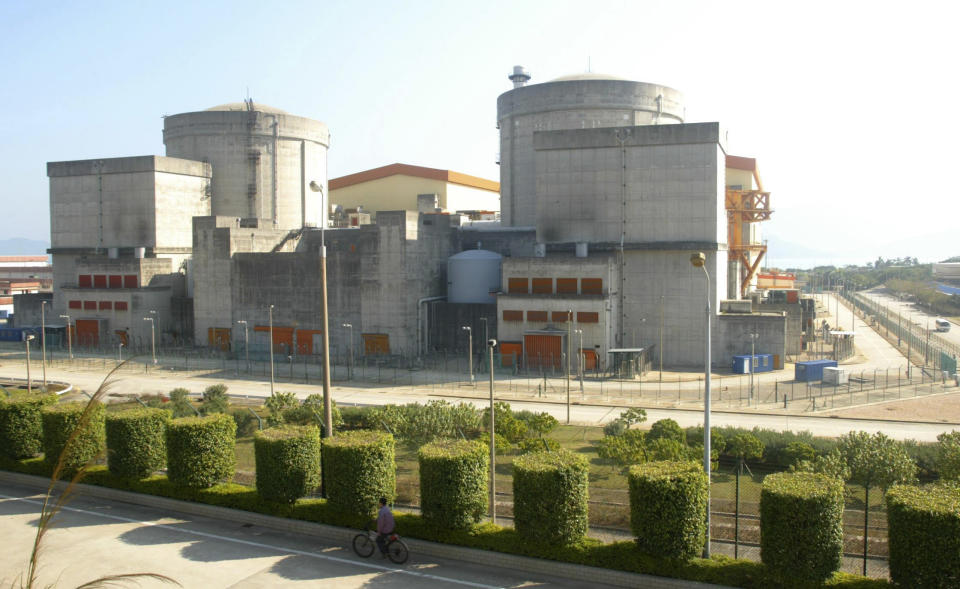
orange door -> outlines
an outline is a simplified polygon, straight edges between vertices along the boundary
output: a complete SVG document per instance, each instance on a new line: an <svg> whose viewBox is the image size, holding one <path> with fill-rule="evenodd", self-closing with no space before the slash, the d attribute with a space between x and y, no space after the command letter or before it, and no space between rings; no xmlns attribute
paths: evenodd
<svg viewBox="0 0 960 589"><path fill-rule="evenodd" d="M95 347L99 345L99 320L84 320L78 319L76 322L76 340L80 346L89 347Z"/></svg>
<svg viewBox="0 0 960 589"><path fill-rule="evenodd" d="M501 364L502 367L513 367L515 362L519 365L523 350L523 344L520 342L500 342Z"/></svg>
<svg viewBox="0 0 960 589"><path fill-rule="evenodd" d="M228 328L212 328L208 328L208 343L210 347L222 350L223 351L229 351L231 342L231 330Z"/></svg>
<svg viewBox="0 0 960 589"><path fill-rule="evenodd" d="M388 334L361 334L364 342L364 351L365 355L385 355L390 353L389 337Z"/></svg>
<svg viewBox="0 0 960 589"><path fill-rule="evenodd" d="M562 364L562 340L561 336L534 334L536 335L524 335L525 362L527 367L534 368L549 368L560 369Z"/></svg>
<svg viewBox="0 0 960 589"><path fill-rule="evenodd" d="M581 349L581 353L584 361L584 369L587 371L592 371L596 370L597 366L597 355L594 349Z"/></svg>
<svg viewBox="0 0 960 589"><path fill-rule="evenodd" d="M314 344L314 340L320 338L314 336L322 336L323 331L319 330L298 329L296 333L296 346L298 355L311 355L315 353L321 353L322 350L318 347L315 351Z"/></svg>

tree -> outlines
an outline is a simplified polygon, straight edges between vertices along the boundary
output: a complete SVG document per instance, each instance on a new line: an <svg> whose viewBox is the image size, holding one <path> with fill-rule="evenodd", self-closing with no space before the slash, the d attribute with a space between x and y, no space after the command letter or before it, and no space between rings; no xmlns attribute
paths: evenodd
<svg viewBox="0 0 960 589"><path fill-rule="evenodd" d="M186 388L178 387L169 392L172 408L173 417L176 418L195 415L196 413L189 399L190 392Z"/></svg>
<svg viewBox="0 0 960 589"><path fill-rule="evenodd" d="M960 480L960 431L955 430L949 433L943 433L938 435L937 456L936 462L941 479L948 480Z"/></svg>
<svg viewBox="0 0 960 589"><path fill-rule="evenodd" d="M863 431L847 433L840 438L837 446L828 457L817 461L817 466L822 472L843 478L847 481L864 487L864 523L863 574L866 576L868 537L869 493L872 488L878 487L884 492L894 484L910 482L915 479L917 467L906 451L903 445L879 432L873 435Z"/></svg>
<svg viewBox="0 0 960 589"><path fill-rule="evenodd" d="M229 398L227 394L227 386L223 384L216 384L208 387L203 391L202 398L203 398L201 408L205 415L209 415L215 413L226 413L229 403Z"/></svg>
<svg viewBox="0 0 960 589"><path fill-rule="evenodd" d="M647 433L641 430L627 430L620 435L608 435L597 442L598 455L602 458L613 462L621 466L627 466L647 461L646 441Z"/></svg>
<svg viewBox="0 0 960 589"><path fill-rule="evenodd" d="M528 421L527 424L528 428L537 434L539 438L542 438L556 427L558 426L558 420L551 415L545 412L544 412L533 415Z"/></svg>
<svg viewBox="0 0 960 589"><path fill-rule="evenodd" d="M795 441L787 444L780 452L780 463L795 471L801 463L814 461L816 454L812 446L805 442Z"/></svg>
<svg viewBox="0 0 960 589"><path fill-rule="evenodd" d="M633 425L641 423L647 420L647 412L642 408L631 408L621 413L619 419L625 422L628 428Z"/></svg>
<svg viewBox="0 0 960 589"><path fill-rule="evenodd" d="M294 392L276 392L266 399L265 404L270 413L267 419L268 427L275 427L281 425L285 422L284 416L284 412L292 408L296 408L298 404Z"/></svg>
<svg viewBox="0 0 960 589"><path fill-rule="evenodd" d="M652 424L647 438L654 439L658 439L662 438L674 440L684 445L686 436L684 431L675 420L669 419L662 419Z"/></svg>

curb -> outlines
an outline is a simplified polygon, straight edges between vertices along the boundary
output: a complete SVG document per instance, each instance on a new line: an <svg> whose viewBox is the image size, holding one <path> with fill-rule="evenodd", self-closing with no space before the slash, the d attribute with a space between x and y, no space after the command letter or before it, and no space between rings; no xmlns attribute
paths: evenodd
<svg viewBox="0 0 960 589"><path fill-rule="evenodd" d="M548 575L583 582L587 584L603 583L619 587L648 587L658 589L713 588L722 586L692 581L634 573L547 560L433 542L406 537L404 541L415 554L467 562L480 565ZM84 484L74 486L75 494L154 508L161 510L259 526L278 531L315 537L332 543L348 545L358 530L278 517L220 507ZM6 471L0 471L0 481L45 490L49 484L49 478Z"/></svg>

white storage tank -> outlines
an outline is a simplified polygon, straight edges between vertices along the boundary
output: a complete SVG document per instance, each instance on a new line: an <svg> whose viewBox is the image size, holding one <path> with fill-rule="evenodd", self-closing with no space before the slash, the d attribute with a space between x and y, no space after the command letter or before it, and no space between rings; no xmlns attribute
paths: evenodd
<svg viewBox="0 0 960 589"><path fill-rule="evenodd" d="M455 303L477 303L496 304L495 293L501 289L501 270L502 256L494 252L478 249L464 251L449 258L447 267L448 287L448 302Z"/></svg>

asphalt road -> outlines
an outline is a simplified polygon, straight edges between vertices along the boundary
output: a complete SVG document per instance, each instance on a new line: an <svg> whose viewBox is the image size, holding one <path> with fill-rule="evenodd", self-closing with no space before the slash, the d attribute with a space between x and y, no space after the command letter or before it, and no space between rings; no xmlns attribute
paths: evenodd
<svg viewBox="0 0 960 589"><path fill-rule="evenodd" d="M873 289L859 293L889 309L891 313L896 313L900 315L904 323L911 322L923 329L934 329L933 320L940 316L932 315L914 305L912 302L899 300L896 296L892 296L883 289ZM951 330L947 332L935 332L936 336L960 348L960 325L951 321Z"/></svg>
<svg viewBox="0 0 960 589"><path fill-rule="evenodd" d="M409 562L400 567L378 557L362 560L347 546L329 545L315 538L284 533L248 525L160 511L151 508L76 496L56 518L56 524L45 537L39 586L76 586L104 575L141 572L160 573L176 580L184 587L228 588L291 587L369 588L418 587L428 588L575 587L583 585L564 579L449 560L422 557L412 553ZM13 587L28 561L42 499L32 490L3 483L0 487L0 534L7 539L0 554L0 585ZM156 580L139 580L139 588L171 587Z"/></svg>

